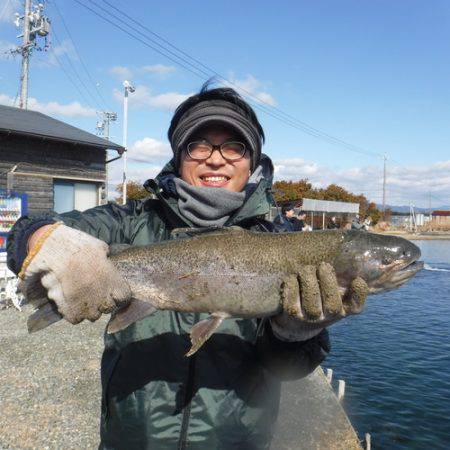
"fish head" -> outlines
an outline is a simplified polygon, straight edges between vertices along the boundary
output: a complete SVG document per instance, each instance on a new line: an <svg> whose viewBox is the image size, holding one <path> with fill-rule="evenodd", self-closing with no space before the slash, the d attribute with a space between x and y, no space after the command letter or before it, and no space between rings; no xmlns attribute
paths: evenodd
<svg viewBox="0 0 450 450"><path fill-rule="evenodd" d="M343 245L334 262L335 269L340 286L345 287L354 279L359 276L365 280L371 294L385 291L397 288L413 277L419 271L423 268L423 261L418 261L421 255L420 249L410 241L400 237L384 235L355 230L347 232L343 239Z"/></svg>

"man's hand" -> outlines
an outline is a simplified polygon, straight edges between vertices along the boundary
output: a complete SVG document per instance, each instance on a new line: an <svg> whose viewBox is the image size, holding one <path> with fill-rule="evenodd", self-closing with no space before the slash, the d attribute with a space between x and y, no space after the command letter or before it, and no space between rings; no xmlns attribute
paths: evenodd
<svg viewBox="0 0 450 450"><path fill-rule="evenodd" d="M65 319L74 324L78 323L85 319L95 321L104 313L110 313L119 307L128 303L131 297L130 289L125 281L111 262L107 259L108 245L104 242L76 229L59 224L47 225L33 234L29 242L29 251L19 276L21 280L19 287L25 298L38 307L48 299L52 300L56 304L58 311Z"/></svg>
<svg viewBox="0 0 450 450"><path fill-rule="evenodd" d="M357 278L352 281L349 290L342 296L333 267L327 263L322 263L318 266L305 266L297 276L287 280L284 287L284 311L271 319L272 329L276 337L286 341L299 341L309 339L318 334L324 328L349 315L361 313L368 293L368 286L362 278Z"/></svg>

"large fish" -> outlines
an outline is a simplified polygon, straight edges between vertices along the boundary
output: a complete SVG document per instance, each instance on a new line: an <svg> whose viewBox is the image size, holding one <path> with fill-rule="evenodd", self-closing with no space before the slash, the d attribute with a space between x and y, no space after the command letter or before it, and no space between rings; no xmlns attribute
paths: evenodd
<svg viewBox="0 0 450 450"><path fill-rule="evenodd" d="M171 240L140 247L129 247L111 254L110 258L130 287L133 297L129 305L115 313L108 326L108 332L116 332L159 309L186 312L211 313L210 317L194 326L191 335L193 346L188 354L194 354L226 317L265 317L278 314L299 296L299 279L305 267L318 267L325 263L331 264L335 271L342 296L346 297L354 286L354 280L364 280L363 284L370 294L397 288L411 278L424 266L419 260L420 250L416 245L402 238L359 231L327 231L274 234L248 231L237 227L229 227L206 233L187 232L193 236L188 238ZM30 332L39 330L61 318L52 303L45 303L28 319L28 328ZM316 322L321 317L305 317L305 321Z"/></svg>

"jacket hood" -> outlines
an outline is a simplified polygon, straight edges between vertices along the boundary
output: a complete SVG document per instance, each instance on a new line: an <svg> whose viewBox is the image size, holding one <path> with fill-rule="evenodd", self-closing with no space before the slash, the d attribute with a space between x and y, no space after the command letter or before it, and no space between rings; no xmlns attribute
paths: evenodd
<svg viewBox="0 0 450 450"><path fill-rule="evenodd" d="M249 183L246 187L249 193L244 203L230 218L225 225L230 226L251 218L264 215L268 213L271 205L273 204L272 191L271 191L273 179L274 169L271 159L266 155L262 153L260 161L261 171L262 178L252 186ZM177 216L177 222L181 221L186 226L192 227L194 225L190 221L182 216L178 208L178 201L175 195L167 192L167 189L162 189L161 180L171 176L179 176L175 168L174 159L168 162L157 176L153 179L147 180L144 184L145 188L163 202L163 205L170 208L171 212Z"/></svg>

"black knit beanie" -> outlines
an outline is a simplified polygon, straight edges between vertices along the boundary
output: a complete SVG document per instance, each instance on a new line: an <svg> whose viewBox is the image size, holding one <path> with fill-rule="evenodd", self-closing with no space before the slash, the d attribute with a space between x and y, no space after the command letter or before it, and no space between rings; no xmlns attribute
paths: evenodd
<svg viewBox="0 0 450 450"><path fill-rule="evenodd" d="M187 109L179 119L175 127L171 126L168 135L174 155L175 168L179 167L182 149L184 149L195 132L207 124L216 123L223 124L237 131L244 140L247 148L250 153L252 173L258 165L261 157L262 138L261 134L248 112L235 103L220 99L210 99L194 104L191 108Z"/></svg>

